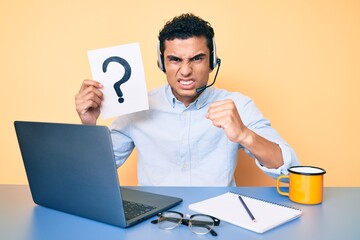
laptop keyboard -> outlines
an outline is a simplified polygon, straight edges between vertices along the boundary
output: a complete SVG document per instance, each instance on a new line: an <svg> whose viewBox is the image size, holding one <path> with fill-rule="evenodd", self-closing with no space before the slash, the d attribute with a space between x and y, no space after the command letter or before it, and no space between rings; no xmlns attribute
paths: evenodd
<svg viewBox="0 0 360 240"><path fill-rule="evenodd" d="M138 203L134 202L126 201L124 199L123 203L125 214L126 220L129 220L134 218L140 215L150 211L156 208L152 206Z"/></svg>

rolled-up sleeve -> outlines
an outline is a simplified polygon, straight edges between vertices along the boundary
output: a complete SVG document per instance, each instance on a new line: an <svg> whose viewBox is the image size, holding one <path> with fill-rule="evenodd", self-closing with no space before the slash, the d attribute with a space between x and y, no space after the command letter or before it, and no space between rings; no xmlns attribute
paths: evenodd
<svg viewBox="0 0 360 240"><path fill-rule="evenodd" d="M292 166L296 166L301 164L300 163L294 151L288 144L283 142L280 143L274 142L277 143L281 150L284 163L283 165L276 169L270 169L263 166L260 163L257 159L255 159L256 165L265 173L275 179L280 175L288 175L288 168Z"/></svg>
<svg viewBox="0 0 360 240"><path fill-rule="evenodd" d="M128 123L129 121L126 117L120 118L122 117L118 117L111 125L110 127L114 153L115 161L117 167L120 167L126 160L132 152L135 146L133 141L129 135L130 128Z"/></svg>

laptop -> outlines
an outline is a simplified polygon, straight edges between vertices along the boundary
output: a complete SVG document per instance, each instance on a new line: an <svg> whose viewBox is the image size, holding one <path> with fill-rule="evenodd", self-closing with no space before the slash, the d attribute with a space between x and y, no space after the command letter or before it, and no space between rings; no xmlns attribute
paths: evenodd
<svg viewBox="0 0 360 240"><path fill-rule="evenodd" d="M118 175L114 157L112 143L109 129L105 126L93 126L73 124L15 121L14 124L33 200L37 204L49 208L120 227L129 227L176 205L182 202L181 198L152 193L119 186Z"/></svg>

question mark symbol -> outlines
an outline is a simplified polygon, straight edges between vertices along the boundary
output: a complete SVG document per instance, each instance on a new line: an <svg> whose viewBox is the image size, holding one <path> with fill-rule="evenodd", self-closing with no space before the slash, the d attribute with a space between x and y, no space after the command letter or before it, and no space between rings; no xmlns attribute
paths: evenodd
<svg viewBox="0 0 360 240"><path fill-rule="evenodd" d="M117 94L119 103L123 103L124 101L123 94L120 88L121 84L122 84L128 81L131 75L131 68L129 64L126 60L122 58L117 56L112 56L114 57L110 57L103 62L103 72L106 73L108 64L111 62L116 62L123 66L125 71L123 76L119 81L115 82L114 86L113 86Z"/></svg>

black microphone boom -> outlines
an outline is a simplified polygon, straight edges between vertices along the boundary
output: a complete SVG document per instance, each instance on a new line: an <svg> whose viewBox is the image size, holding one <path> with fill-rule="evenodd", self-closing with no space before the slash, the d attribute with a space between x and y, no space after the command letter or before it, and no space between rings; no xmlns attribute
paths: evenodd
<svg viewBox="0 0 360 240"><path fill-rule="evenodd" d="M218 65L216 73L213 81L210 85L206 85L198 88L196 90L197 93L201 93L203 91L207 88L212 86L215 83L218 73L221 63L221 59L218 58L217 61Z"/></svg>

